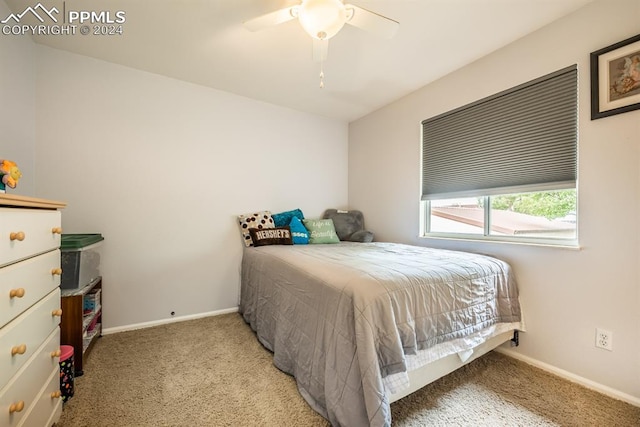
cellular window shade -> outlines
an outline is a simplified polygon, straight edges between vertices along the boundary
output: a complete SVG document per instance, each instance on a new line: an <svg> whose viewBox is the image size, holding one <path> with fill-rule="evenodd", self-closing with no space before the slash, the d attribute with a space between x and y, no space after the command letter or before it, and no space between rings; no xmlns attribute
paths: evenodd
<svg viewBox="0 0 640 427"><path fill-rule="evenodd" d="M575 187L577 163L577 70L575 65L422 122L423 137L422 200L548 190Z"/></svg>

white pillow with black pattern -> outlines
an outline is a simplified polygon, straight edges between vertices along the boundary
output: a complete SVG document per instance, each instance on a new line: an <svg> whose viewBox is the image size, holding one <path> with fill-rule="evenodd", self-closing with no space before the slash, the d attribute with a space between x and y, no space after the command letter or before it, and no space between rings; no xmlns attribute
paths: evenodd
<svg viewBox="0 0 640 427"><path fill-rule="evenodd" d="M239 215L238 218L239 224L243 240L246 247L254 246L249 229L253 228L257 229L274 228L274 224L271 212L269 211L259 211L261 212Z"/></svg>

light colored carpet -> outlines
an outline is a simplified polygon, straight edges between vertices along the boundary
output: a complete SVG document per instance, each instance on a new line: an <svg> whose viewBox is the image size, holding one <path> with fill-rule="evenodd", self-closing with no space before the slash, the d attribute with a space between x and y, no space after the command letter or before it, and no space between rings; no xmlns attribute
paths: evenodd
<svg viewBox="0 0 640 427"><path fill-rule="evenodd" d="M76 395L66 404L58 427L229 426L328 426L327 422L310 408L298 393L294 379L273 366L271 353L263 348L238 313L224 315L106 336L99 339L85 365L85 375L76 379ZM392 405L393 426L640 426L640 408L604 396L503 355L493 352Z"/></svg>

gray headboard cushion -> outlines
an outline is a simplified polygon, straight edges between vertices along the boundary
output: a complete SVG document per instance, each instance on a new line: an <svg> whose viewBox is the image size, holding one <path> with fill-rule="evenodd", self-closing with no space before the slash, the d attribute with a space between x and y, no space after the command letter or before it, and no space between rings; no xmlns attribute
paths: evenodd
<svg viewBox="0 0 640 427"><path fill-rule="evenodd" d="M370 242L373 240L373 233L370 232L364 229L364 217L361 211L357 210L347 210L327 209L323 215L323 219L331 219L333 220L336 233L341 241Z"/></svg>

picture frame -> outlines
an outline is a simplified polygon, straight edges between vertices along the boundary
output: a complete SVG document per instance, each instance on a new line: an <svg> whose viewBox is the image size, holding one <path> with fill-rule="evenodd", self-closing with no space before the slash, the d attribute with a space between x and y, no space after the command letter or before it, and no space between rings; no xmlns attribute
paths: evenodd
<svg viewBox="0 0 640 427"><path fill-rule="evenodd" d="M598 119L635 110L640 109L640 34L593 52L590 55L591 87L591 120Z"/></svg>

